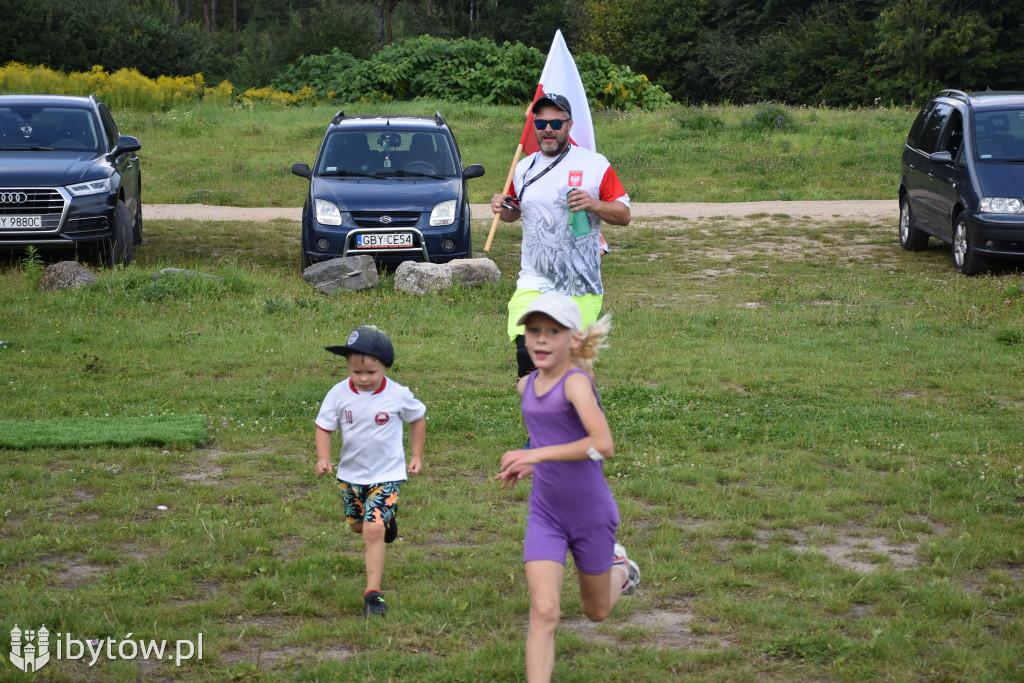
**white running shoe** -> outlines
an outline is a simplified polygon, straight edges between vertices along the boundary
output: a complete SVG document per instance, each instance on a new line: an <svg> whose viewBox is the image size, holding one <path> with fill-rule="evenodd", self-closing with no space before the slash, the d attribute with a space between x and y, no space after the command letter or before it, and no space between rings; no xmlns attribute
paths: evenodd
<svg viewBox="0 0 1024 683"><path fill-rule="evenodd" d="M614 548L614 553L613 566L618 565L626 569L627 574L627 578L620 591L624 595L632 594L638 587L640 583L640 571L638 565L632 560L628 558L625 548L620 543L615 543Z"/></svg>

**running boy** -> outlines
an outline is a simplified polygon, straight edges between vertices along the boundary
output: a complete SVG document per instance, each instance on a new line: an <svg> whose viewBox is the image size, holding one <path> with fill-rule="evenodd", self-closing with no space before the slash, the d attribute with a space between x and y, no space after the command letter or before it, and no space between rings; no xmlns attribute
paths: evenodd
<svg viewBox="0 0 1024 683"><path fill-rule="evenodd" d="M410 390L385 376L385 372L394 363L394 350L388 334L373 326L361 326L351 333L346 345L325 347L328 351L347 357L348 380L337 383L326 395L316 419L315 441L317 454L315 471L318 476L332 472L331 445L333 432L340 428L342 441L336 475L344 506L346 521L354 533L361 534L364 540L367 583L364 598L364 616L387 615L387 606L380 590L385 560L385 545L397 537L396 505L401 483L407 480L402 423L409 423L411 456L407 474L414 475L421 473L426 430L425 405L414 397Z"/></svg>
<svg viewBox="0 0 1024 683"><path fill-rule="evenodd" d="M511 489L519 479L533 475L524 545L524 560L531 601L526 648L527 681L534 683L549 681L553 672L556 628L560 618L560 600L567 550L571 550L576 564L583 612L593 621L603 621L623 594L632 593L640 583L639 569L615 538L620 515L603 473L602 461L614 453L612 437L591 375L594 361L610 327L607 315L581 332L581 313L576 303L568 296L551 291L534 299L517 323L525 326L525 345L537 369L518 381L523 416L531 441L531 448L506 452L501 461L501 472L494 478Z"/></svg>

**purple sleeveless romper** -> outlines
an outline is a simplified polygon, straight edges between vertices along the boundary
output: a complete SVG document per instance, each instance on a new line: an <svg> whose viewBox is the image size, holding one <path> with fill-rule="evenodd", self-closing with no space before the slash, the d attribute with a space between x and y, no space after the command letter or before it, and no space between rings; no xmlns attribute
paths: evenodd
<svg viewBox="0 0 1024 683"><path fill-rule="evenodd" d="M535 464L524 545L524 561L549 560L564 564L567 550L571 549L577 569L587 574L601 574L610 569L613 560L615 536L619 520L618 509L603 474L602 462L587 459L580 461L539 463ZM582 370L572 368L558 383L542 396L536 396L534 390L535 371L528 376L522 399L522 414L529 433L532 448L572 442L586 437L587 433L574 408L565 397L564 383L571 374L580 373L590 379Z"/></svg>

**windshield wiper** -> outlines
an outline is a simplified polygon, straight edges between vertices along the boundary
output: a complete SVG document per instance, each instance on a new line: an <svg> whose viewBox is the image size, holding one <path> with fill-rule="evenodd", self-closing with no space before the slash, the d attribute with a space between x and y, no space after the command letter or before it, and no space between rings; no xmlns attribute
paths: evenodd
<svg viewBox="0 0 1024 683"><path fill-rule="evenodd" d="M433 174L411 171L403 170L399 170L394 173L399 177L423 177L435 179L444 179L444 176Z"/></svg>
<svg viewBox="0 0 1024 683"><path fill-rule="evenodd" d="M31 147L6 147L0 148L0 151L54 151L54 148L50 147L40 146L35 146Z"/></svg>
<svg viewBox="0 0 1024 683"><path fill-rule="evenodd" d="M353 176L373 178L383 177L377 174L371 174L355 171L337 170L339 171L324 172L320 173L320 177L329 176Z"/></svg>

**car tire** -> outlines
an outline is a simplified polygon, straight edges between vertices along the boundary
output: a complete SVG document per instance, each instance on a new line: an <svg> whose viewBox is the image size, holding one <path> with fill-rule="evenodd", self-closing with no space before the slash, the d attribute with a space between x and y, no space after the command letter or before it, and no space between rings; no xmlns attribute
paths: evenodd
<svg viewBox="0 0 1024 683"><path fill-rule="evenodd" d="M134 245L132 220L124 201L119 199L115 210L111 236L103 240L99 246L99 257L100 265L108 268L117 265L128 266L134 255Z"/></svg>
<svg viewBox="0 0 1024 683"><path fill-rule="evenodd" d="M134 245L140 245L143 241L143 227L142 208L141 195L137 202L136 214L134 219L132 233L132 240Z"/></svg>
<svg viewBox="0 0 1024 683"><path fill-rule="evenodd" d="M968 276L976 275L989 270L988 260L977 252L966 219L966 212L961 212L955 217L952 244L952 255L954 267L961 273Z"/></svg>
<svg viewBox="0 0 1024 683"><path fill-rule="evenodd" d="M306 269L318 262L317 260L309 258L307 255L307 246L305 236L303 236L301 241L300 262L300 273L304 273Z"/></svg>
<svg viewBox="0 0 1024 683"><path fill-rule="evenodd" d="M900 201L899 234L900 245L905 250L914 252L923 250L927 247L929 239L929 235L918 228L914 226L913 216L908 197L904 196Z"/></svg>

